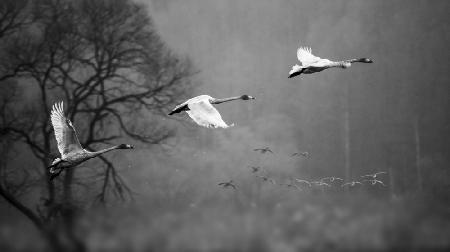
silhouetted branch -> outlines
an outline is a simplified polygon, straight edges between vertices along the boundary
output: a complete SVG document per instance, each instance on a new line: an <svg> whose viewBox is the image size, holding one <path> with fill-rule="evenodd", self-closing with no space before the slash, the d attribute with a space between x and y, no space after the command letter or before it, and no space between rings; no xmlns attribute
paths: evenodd
<svg viewBox="0 0 450 252"><path fill-rule="evenodd" d="M98 143L111 143L123 138L138 141L144 145L159 144L174 135L174 131L158 123L157 117L164 116L166 111L185 98L191 84L190 78L194 73L189 59L179 60L164 44L156 32L146 9L130 0L105 1L101 0L40 0L28 5L28 1L20 0L27 4L16 17L9 17L17 21L27 21L15 27L2 22L2 6L0 6L0 40L5 41L0 48L2 59L0 66L0 91L2 95L0 105L0 135L17 140L19 148L27 147L41 163L39 172L34 174L4 173L11 182L2 186L2 196L31 218L40 219L39 225L46 225L56 217L70 218L72 211L63 210L78 201L72 198L73 185L85 186L101 182L100 192L89 195L104 203L112 196L124 200L132 197L133 193L112 162L104 157L99 159L105 168L91 180L78 180L75 175L76 169L66 169L63 180L50 181L47 168L57 149L50 118L51 105L56 101L63 100L68 118L75 124L82 145L87 149ZM38 204L36 214L20 205L12 195L20 188L37 188L36 181L43 181L47 191L43 191L44 207ZM15 87L25 84L29 91L26 98L20 93L13 99L3 94L7 89L7 83L13 83ZM6 39L2 39L2 27L10 27ZM26 14L27 19L22 19L22 12ZM61 193L56 193L59 186Z"/></svg>
<svg viewBox="0 0 450 252"><path fill-rule="evenodd" d="M132 199L132 190L128 187L123 179L117 172L113 164L109 160L104 157L100 156L100 158L105 165L106 166L103 180L101 192L97 196L97 198L103 205L106 201L107 194L109 188L112 192L123 200L125 200L125 192Z"/></svg>
<svg viewBox="0 0 450 252"><path fill-rule="evenodd" d="M43 230L43 224L37 215L30 209L24 205L6 190L5 190L1 184L0 185L0 195L14 207L18 210L34 223L39 229Z"/></svg>
<svg viewBox="0 0 450 252"><path fill-rule="evenodd" d="M15 32L23 26L29 22L23 13L26 8L28 4L28 0L3 0L0 6L0 39Z"/></svg>

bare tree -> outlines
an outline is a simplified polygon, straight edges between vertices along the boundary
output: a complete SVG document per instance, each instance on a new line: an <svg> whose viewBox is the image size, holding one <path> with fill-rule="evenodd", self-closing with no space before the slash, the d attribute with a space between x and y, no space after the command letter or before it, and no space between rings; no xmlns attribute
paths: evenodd
<svg viewBox="0 0 450 252"><path fill-rule="evenodd" d="M190 77L195 73L188 59L180 59L169 50L160 39L144 7L128 0L80 0L76 1L62 0L39 0L23 9L32 21L17 28L0 49L6 63L1 66L1 76L8 76L0 80L13 79L17 88L21 88L31 98L25 101L23 97L4 96L1 102L3 115L0 119L0 134L14 140L18 149L28 150L40 164L24 169L35 175L25 180L24 184L35 184L36 177L40 182L36 186L44 188L40 201L35 203L35 209L20 201L20 197L10 191L12 182L5 176L0 186L0 194L4 199L27 217L41 230L45 231L56 251L65 246L60 240L73 241L65 249L84 250L83 246L76 238L72 231L73 219L77 208L72 191L79 184L91 183L98 189L97 200L104 203L110 196L125 199L133 195L114 165L107 157L100 157L99 162L103 167L102 172L96 172L93 178L80 181L76 177L76 169L68 169L59 181L51 182L46 168L56 155L53 133L49 118L50 105L59 100L64 100L68 106L67 115L76 125L82 145L89 150L100 144L109 144L124 137L146 145L162 143L175 133L157 121L166 114L169 107L183 99L190 85ZM63 220L65 232L56 232L52 223L56 220ZM6 86L1 83L1 90Z"/></svg>
<svg viewBox="0 0 450 252"><path fill-rule="evenodd" d="M26 14L27 9L30 4L28 0L4 0L0 5L0 47L14 34L16 33L23 27L31 22L30 18ZM17 73L23 67L19 65L12 68L8 61L7 63L4 59L0 64L0 81L6 80L6 79L14 77ZM4 58L1 53L2 58Z"/></svg>

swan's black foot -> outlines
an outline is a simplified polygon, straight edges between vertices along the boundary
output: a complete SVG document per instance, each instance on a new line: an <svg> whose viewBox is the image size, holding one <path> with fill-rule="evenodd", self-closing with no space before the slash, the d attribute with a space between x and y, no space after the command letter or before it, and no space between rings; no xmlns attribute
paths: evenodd
<svg viewBox="0 0 450 252"><path fill-rule="evenodd" d="M56 173L56 168L53 166L49 166L48 168L47 166L49 173L53 174Z"/></svg>

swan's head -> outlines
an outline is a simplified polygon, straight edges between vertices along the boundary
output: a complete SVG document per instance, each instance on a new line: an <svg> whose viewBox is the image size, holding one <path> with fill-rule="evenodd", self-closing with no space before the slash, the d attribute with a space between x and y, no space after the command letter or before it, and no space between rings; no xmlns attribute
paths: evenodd
<svg viewBox="0 0 450 252"><path fill-rule="evenodd" d="M367 58L362 58L358 60L359 62L366 63L373 63L373 61L371 59Z"/></svg>
<svg viewBox="0 0 450 252"><path fill-rule="evenodd" d="M117 149L134 149L134 146L133 146L129 144L119 144L121 145L117 146Z"/></svg>
<svg viewBox="0 0 450 252"><path fill-rule="evenodd" d="M243 100L247 100L256 99L254 97L247 95L242 95L241 98Z"/></svg>

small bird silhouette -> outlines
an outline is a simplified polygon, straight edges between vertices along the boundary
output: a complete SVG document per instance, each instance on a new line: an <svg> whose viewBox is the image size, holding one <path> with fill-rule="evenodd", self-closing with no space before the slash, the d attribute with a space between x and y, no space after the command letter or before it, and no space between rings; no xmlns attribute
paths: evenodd
<svg viewBox="0 0 450 252"><path fill-rule="evenodd" d="M233 184L233 180L231 180L227 182L222 182L217 185L224 187L222 188L226 188L230 187L234 189L236 189L237 186Z"/></svg>
<svg viewBox="0 0 450 252"><path fill-rule="evenodd" d="M363 182L370 182L371 185L376 185L378 183L382 185L382 186L386 186L382 181L375 179L370 179L366 180L363 180Z"/></svg>
<svg viewBox="0 0 450 252"><path fill-rule="evenodd" d="M261 169L261 167L259 166L249 166L249 168L250 168L252 173L255 173L260 171Z"/></svg>
<svg viewBox="0 0 450 252"><path fill-rule="evenodd" d="M278 185L283 186L287 186L285 187L296 189L301 191L302 190L301 187L300 187L295 184L291 182L290 183L280 184Z"/></svg>
<svg viewBox="0 0 450 252"><path fill-rule="evenodd" d="M372 174L368 174L360 176L363 178L365 178L369 177L373 179L377 178L378 175L383 174L387 174L387 172L383 171L379 172Z"/></svg>
<svg viewBox="0 0 450 252"><path fill-rule="evenodd" d="M257 151L258 151L262 154L264 154L268 152L272 153L273 154L272 150L268 147L263 147L265 148L256 148L252 150Z"/></svg>
<svg viewBox="0 0 450 252"><path fill-rule="evenodd" d="M275 185L276 184L275 180L265 175L255 175L260 178L264 181L270 182L271 183Z"/></svg>
<svg viewBox="0 0 450 252"><path fill-rule="evenodd" d="M351 186L352 187L358 184L360 185L364 185L360 182L358 181L350 181L352 182L348 182L341 185L341 187L347 186Z"/></svg>
<svg viewBox="0 0 450 252"><path fill-rule="evenodd" d="M309 152L295 152L297 153L293 153L291 156L291 157L298 156L309 157L310 153L309 155Z"/></svg>
<svg viewBox="0 0 450 252"><path fill-rule="evenodd" d="M309 181L302 179L300 179L296 178L295 181L299 183L303 183L309 185L307 186L311 187L311 183Z"/></svg>
<svg viewBox="0 0 450 252"><path fill-rule="evenodd" d="M343 181L343 180L342 178L331 176L333 177L325 177L320 179L320 181L324 181L329 180L330 182L334 182L336 180Z"/></svg>

